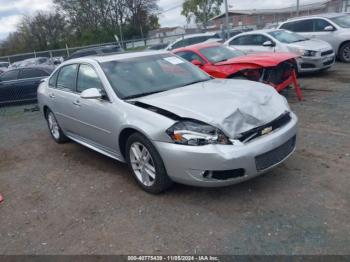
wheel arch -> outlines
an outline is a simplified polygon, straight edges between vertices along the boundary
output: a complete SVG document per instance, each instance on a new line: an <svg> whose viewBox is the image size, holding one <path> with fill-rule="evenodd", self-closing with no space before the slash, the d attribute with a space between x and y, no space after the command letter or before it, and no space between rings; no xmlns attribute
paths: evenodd
<svg viewBox="0 0 350 262"><path fill-rule="evenodd" d="M138 133L144 136L149 140L151 141L151 139L143 132L137 128L130 126L129 127L125 127L120 133L118 139L118 144L120 152L124 159L126 158L126 147L127 141L130 136L135 133Z"/></svg>
<svg viewBox="0 0 350 262"><path fill-rule="evenodd" d="M338 58L340 55L340 51L342 47L346 44L350 43L350 40L346 40L344 41L339 45L338 50Z"/></svg>

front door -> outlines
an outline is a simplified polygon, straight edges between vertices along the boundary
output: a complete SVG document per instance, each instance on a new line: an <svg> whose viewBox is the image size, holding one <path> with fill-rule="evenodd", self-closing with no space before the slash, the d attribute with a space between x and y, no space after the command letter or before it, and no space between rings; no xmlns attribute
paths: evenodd
<svg viewBox="0 0 350 262"><path fill-rule="evenodd" d="M78 71L77 88L77 93L79 94L87 89L96 88L100 90L103 95L102 99L84 99L79 96L76 100L76 109L79 129L76 132L79 136L92 142L96 146L101 147L103 150L115 153L117 144L115 133L117 128L116 124L117 122L114 118L115 114L114 109L105 91L102 83L95 70L91 65L81 64Z"/></svg>

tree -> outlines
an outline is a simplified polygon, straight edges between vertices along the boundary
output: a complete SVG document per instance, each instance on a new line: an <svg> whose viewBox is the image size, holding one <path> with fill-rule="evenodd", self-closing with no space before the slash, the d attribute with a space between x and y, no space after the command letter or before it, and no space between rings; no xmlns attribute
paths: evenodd
<svg viewBox="0 0 350 262"><path fill-rule="evenodd" d="M222 5L223 1L224 0L185 0L182 6L182 10L181 14L186 17L188 23L190 22L192 18L196 18L195 19L196 24L200 24L205 28L206 28L209 20L215 16L220 14L220 6Z"/></svg>

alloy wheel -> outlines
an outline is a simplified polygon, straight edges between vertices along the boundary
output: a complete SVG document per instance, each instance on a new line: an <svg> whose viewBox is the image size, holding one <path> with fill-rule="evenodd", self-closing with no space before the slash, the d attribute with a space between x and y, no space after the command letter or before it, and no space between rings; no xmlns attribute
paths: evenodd
<svg viewBox="0 0 350 262"><path fill-rule="evenodd" d="M49 128L51 133L54 138L58 140L60 137L59 127L57 122L52 112L49 112L48 116L47 120L48 119Z"/></svg>
<svg viewBox="0 0 350 262"><path fill-rule="evenodd" d="M350 45L347 45L343 50L343 56L346 61L350 62Z"/></svg>
<svg viewBox="0 0 350 262"><path fill-rule="evenodd" d="M150 153L146 147L142 144L138 142L135 142L131 145L129 154L130 156L130 163L133 170L138 180L145 186L151 186L154 184L156 176L156 171L155 167L154 162Z"/></svg>

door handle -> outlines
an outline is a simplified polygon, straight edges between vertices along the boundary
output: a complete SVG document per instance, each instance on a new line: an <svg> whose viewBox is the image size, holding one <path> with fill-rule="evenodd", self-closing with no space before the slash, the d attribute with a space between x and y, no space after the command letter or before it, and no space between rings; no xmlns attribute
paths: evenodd
<svg viewBox="0 0 350 262"><path fill-rule="evenodd" d="M50 93L49 96L51 98L55 98L55 97L54 93Z"/></svg>
<svg viewBox="0 0 350 262"><path fill-rule="evenodd" d="M81 104L79 100L77 100L73 102L73 104L79 107L81 107Z"/></svg>

